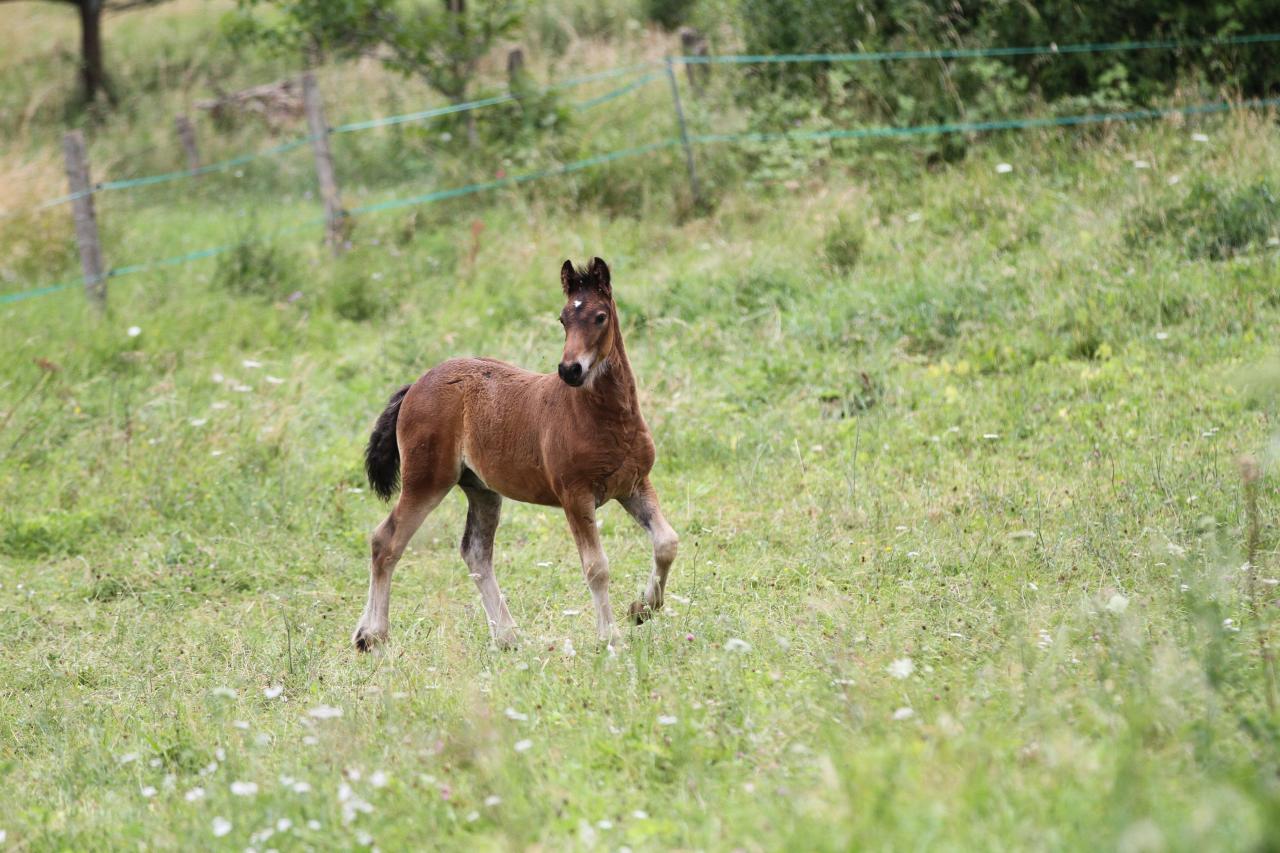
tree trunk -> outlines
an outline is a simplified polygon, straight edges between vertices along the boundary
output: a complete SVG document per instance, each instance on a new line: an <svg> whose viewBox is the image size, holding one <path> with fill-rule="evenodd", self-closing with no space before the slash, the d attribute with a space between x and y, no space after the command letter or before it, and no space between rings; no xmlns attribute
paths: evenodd
<svg viewBox="0 0 1280 853"><path fill-rule="evenodd" d="M109 101L114 103L114 97L104 69L101 34L102 0L79 0L77 4L81 23L81 78L85 103L93 104L100 93L105 94Z"/></svg>

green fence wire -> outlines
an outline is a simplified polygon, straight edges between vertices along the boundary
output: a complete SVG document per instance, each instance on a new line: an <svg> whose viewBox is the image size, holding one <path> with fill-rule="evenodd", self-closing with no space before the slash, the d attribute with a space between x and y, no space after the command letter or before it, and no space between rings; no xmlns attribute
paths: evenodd
<svg viewBox="0 0 1280 853"><path fill-rule="evenodd" d="M1233 102L1223 101L1180 107L1144 109L1065 116L947 123L901 127L887 126L807 131L752 132L695 134L622 149L527 173L358 206L348 211L352 216L426 204L511 187L685 144L713 144L783 140L850 140L1075 126L1116 121L1142 121L1172 115L1203 115L1239 109L1259 109L1280 106L1280 97ZM1067 54L1280 43L1280 34L1259 34L1184 41L1173 40L967 49L811 54L692 56L673 57L661 64L644 63L568 79L534 91L551 92L597 81L647 73L601 95L576 103L578 109L587 109L624 96L665 75L661 68L668 63L702 64L729 63L877 62L926 59L964 59L984 57ZM158 184L230 169L260 158L280 154L311 143L311 136L291 140L266 149L193 169L100 183L86 193L72 194L44 201L30 210L45 209L92 193ZM331 134L347 133L423 120L517 100L523 95L510 92L498 96L427 110L348 123L330 129ZM107 278L114 278L158 268L179 265L223 254L236 248L239 243L229 243L111 269ZM76 280L0 295L0 304L9 304L70 289L81 282ZM275 237L325 223L322 216L271 233Z"/></svg>
<svg viewBox="0 0 1280 853"><path fill-rule="evenodd" d="M740 55L701 55L673 57L673 61L686 64L759 64L829 62L881 62L910 60L966 59L1045 55L1057 55L1154 50L1178 50L1220 46L1241 46L1280 43L1280 34L1255 34L1251 35L1206 38L1193 40L1161 40L1057 45L974 48L837 53Z"/></svg>

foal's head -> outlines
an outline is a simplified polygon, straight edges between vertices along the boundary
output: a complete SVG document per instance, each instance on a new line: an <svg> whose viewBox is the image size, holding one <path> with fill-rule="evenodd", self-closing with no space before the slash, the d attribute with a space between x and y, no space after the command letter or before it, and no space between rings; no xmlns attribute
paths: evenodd
<svg viewBox="0 0 1280 853"><path fill-rule="evenodd" d="M607 369L617 341L617 317L612 295L609 269L602 259L594 257L585 270L576 270L571 262L566 260L561 270L562 287L568 300L559 318L565 329L566 338L563 356L558 368L559 376L568 384L575 387L583 385Z"/></svg>

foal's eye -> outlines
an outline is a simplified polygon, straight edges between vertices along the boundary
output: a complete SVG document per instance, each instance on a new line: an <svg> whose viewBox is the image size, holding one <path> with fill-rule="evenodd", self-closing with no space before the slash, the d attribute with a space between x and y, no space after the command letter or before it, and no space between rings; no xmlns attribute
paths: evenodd
<svg viewBox="0 0 1280 853"><path fill-rule="evenodd" d="M597 314L594 321L597 326L603 325L607 319L607 315L605 313Z"/></svg>

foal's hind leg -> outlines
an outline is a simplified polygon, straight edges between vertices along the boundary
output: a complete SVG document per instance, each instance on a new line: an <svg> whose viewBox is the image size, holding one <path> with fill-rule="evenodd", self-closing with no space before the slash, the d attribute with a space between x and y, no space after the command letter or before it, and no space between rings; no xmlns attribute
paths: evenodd
<svg viewBox="0 0 1280 853"><path fill-rule="evenodd" d="M631 605L629 611L631 617L636 624L642 623L663 605L666 581L677 552L678 537L661 512L657 495L649 480L645 479L633 495L619 500L625 509L649 533L654 549L654 564L643 597Z"/></svg>
<svg viewBox="0 0 1280 853"><path fill-rule="evenodd" d="M440 502L448 490L432 491L424 495L405 488L394 509L375 531L371 541L372 554L369 591L365 610L353 634L352 643L358 651L367 652L386 639L389 631L389 603L391 578L395 567L409 541L428 515Z"/></svg>
<svg viewBox="0 0 1280 853"><path fill-rule="evenodd" d="M497 582L493 569L493 543L500 516L502 497L497 493L484 487L463 485L469 504L465 530L461 545L462 556L479 591L492 637L500 648L511 648L517 643L517 629Z"/></svg>

